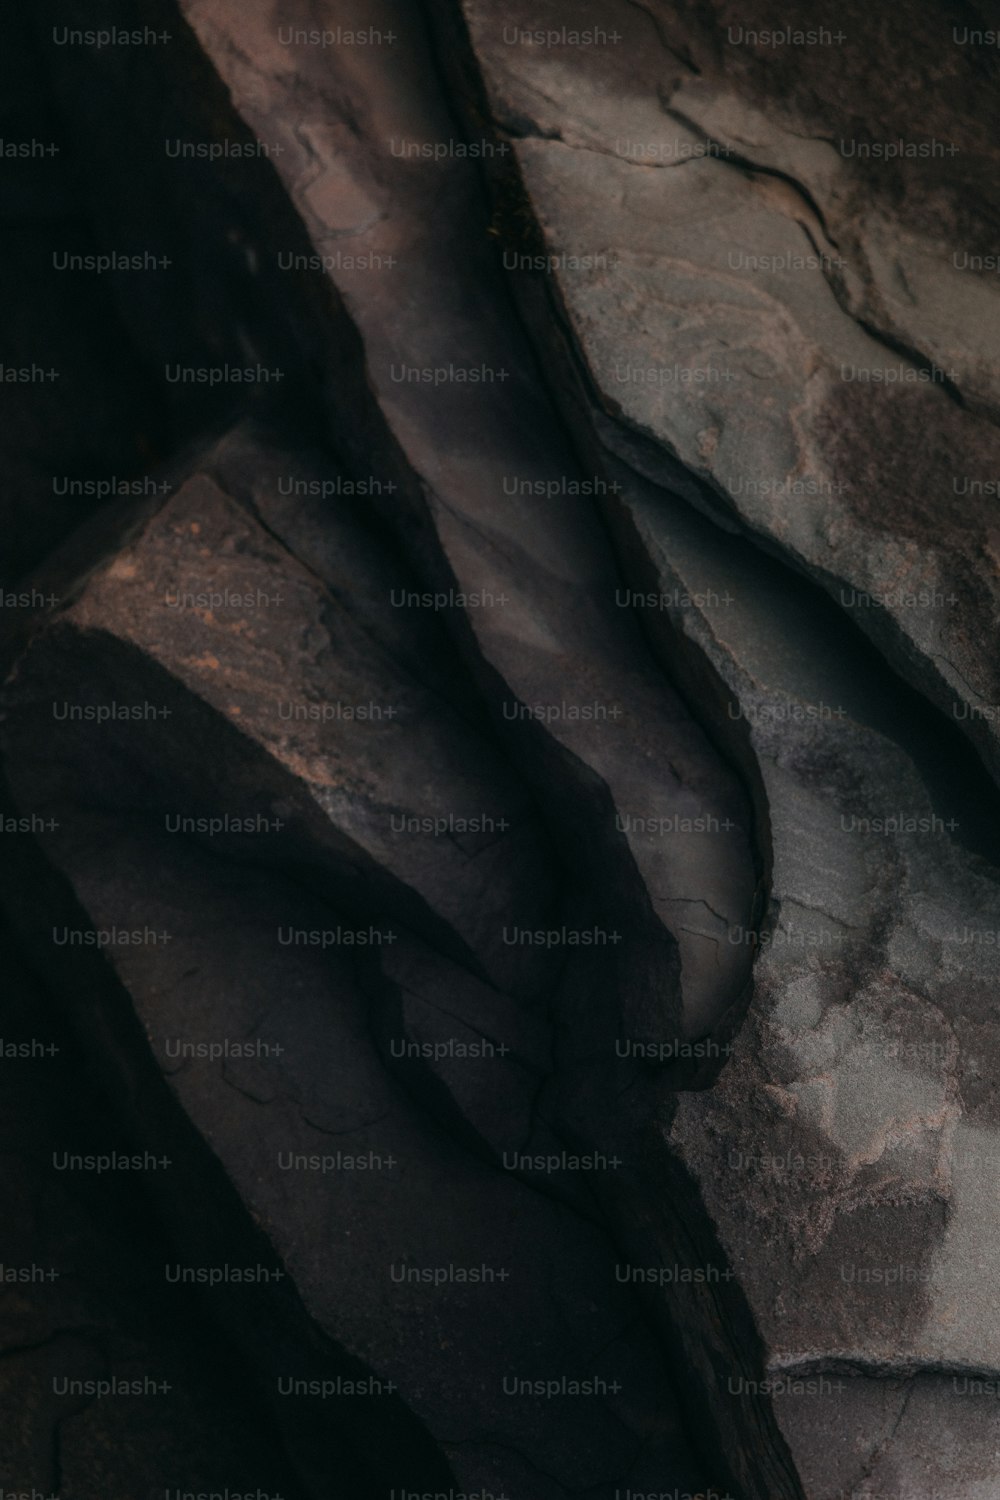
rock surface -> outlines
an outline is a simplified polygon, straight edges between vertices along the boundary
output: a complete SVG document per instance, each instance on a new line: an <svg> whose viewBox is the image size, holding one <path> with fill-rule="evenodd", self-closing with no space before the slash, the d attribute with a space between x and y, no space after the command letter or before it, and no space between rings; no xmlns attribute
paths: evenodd
<svg viewBox="0 0 1000 1500"><path fill-rule="evenodd" d="M50 134L61 150L30 164L0 156L13 196L0 254L50 300L15 310L4 358L66 364L67 382L6 381L5 513L26 523L3 568L0 851L10 1037L52 1031L73 1064L0 1056L12 1080L2 1131L28 1120L29 1153L2 1153L9 1217L1 1264L74 1265L67 1277L6 1284L3 1479L65 1499L206 1489L292 1499L419 1494L594 1500L993 1500L1000 1337L992 1289L1000 1197L996 990L1000 970L997 619L997 148L988 125L999 62L964 14L920 0L901 23L849 2L833 25L768 3L582 0L575 6L436 0L402 11L385 0L99 0L93 25L150 28L142 45L58 41L78 20L65 0L44 0L9 30L23 73L8 131ZM110 272L89 297L44 259L70 244L163 254L155 273ZM134 1375L171 1385L153 1401L57 1396L59 1380ZM142 1168L55 1170L60 1144L75 1153L135 1152ZM216 1280L174 1286L158 1264L164 1244L177 1267L225 1268Z"/></svg>
<svg viewBox="0 0 1000 1500"><path fill-rule="evenodd" d="M506 37L564 23L561 6L505 6L472 0L441 11L467 29L490 115L509 150L501 160L529 205L535 242L511 247L513 261L526 250L543 257L549 318L566 328L602 443L646 476L680 490L724 525L734 524L826 588L908 679L960 723L995 772L998 680L979 642L996 624L997 348L1000 300L990 269L996 218L996 148L983 128L995 57L956 42L947 6L916 5L891 69L858 68L859 53L872 50L872 28L861 5L839 11L836 39L784 49L766 41L779 27L771 6L734 7L588 6L578 19L616 28L618 43L586 48L520 45ZM908 113L914 87L932 96L933 108L917 122ZM782 27L808 29L816 20L783 14Z"/></svg>

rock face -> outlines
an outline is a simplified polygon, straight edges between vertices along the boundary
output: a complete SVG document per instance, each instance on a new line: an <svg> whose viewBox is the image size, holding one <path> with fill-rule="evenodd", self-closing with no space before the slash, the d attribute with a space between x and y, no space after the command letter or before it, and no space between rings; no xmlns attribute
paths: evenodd
<svg viewBox="0 0 1000 1500"><path fill-rule="evenodd" d="M1000 450L996 433L998 301L990 256L997 221L995 200L995 147L986 136L981 53L960 45L945 6L914 6L914 28L889 69L854 71L873 34L860 5L841 13L838 31L797 49L767 43L779 27L766 5L753 17L720 4L686 17L684 7L613 8L619 45L590 48L586 67L570 68L566 49L520 45L511 39L559 17L471 1L461 11L492 120L510 139L511 170L531 206L537 249L548 266L549 314L570 340L602 443L647 477L679 489L721 523L739 527L830 592L909 680L964 726L994 770L997 682L977 646L996 617L993 503ZM918 78L934 99L931 117L907 123L910 92ZM808 32L805 15L781 24ZM780 66L762 67L769 45Z"/></svg>
<svg viewBox="0 0 1000 1500"><path fill-rule="evenodd" d="M18 1073L9 1114L30 1119L30 1151L4 1168L12 1221L4 1350L29 1396L3 1383L5 1483L62 1497L212 1491L289 1497L447 1495L596 1500L986 1500L996 1494L1000 1329L991 1288L1000 1214L998 686L995 665L998 340L996 145L987 126L998 54L948 7L918 4L900 30L852 3L833 25L764 4L542 3L247 0L101 0L89 41L64 0L43 0L11 44L26 70L17 129L57 120L62 153L29 162L0 255L58 259L68 242L158 259L147 275L115 263L93 299L72 290L12 321L11 361L66 358L66 387L9 381L8 507L27 527L4 565L0 904L11 971L10 1048L38 1013L87 1078L45 1104L47 1062Z"/></svg>

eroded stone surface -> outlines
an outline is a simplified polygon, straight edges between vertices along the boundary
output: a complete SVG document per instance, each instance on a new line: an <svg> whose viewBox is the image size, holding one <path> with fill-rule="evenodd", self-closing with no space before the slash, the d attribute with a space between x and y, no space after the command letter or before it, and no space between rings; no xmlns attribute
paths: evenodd
<svg viewBox="0 0 1000 1500"><path fill-rule="evenodd" d="M538 836L528 825L528 803L491 747L391 659L358 619L310 571L206 477L194 476L153 513L113 556L93 568L66 610L54 613L17 671L20 692L34 696L34 706L14 732L35 735L43 725L63 724L53 757L81 761L99 799L120 799L170 831L198 833L248 857L280 858L344 888L367 886L385 910L401 910L486 974L530 990L533 956L503 941L505 924L524 925L550 907L551 882ZM134 755L115 732L135 720L145 759L145 785L124 775ZM83 672L84 694L77 692L83 655L100 635L104 654ZM44 681L33 682L32 663L47 654L43 639L53 642ZM124 774L103 793L100 785L117 759ZM381 617L392 620L389 589L377 599ZM192 759L191 745L215 742L209 754Z"/></svg>
<svg viewBox="0 0 1000 1500"><path fill-rule="evenodd" d="M920 7L903 59L868 92L854 77L839 90L831 85L870 31L857 11L841 16L843 44L798 48L804 71L791 100L780 86L791 64L771 68L727 36L760 27L753 17L640 8L599 8L619 26L619 43L590 49L510 45L511 27L539 25L540 16L472 0L462 10L493 117L507 140L538 231L536 248L548 261L549 316L567 322L604 443L648 476L673 483L725 523L727 516L821 583L917 686L965 729L995 769L996 674L977 644L995 626L996 330L1000 323L995 277L971 269L991 242L992 202L978 186L991 172L995 149L983 133L975 101L995 60L951 40L952 23L933 6ZM909 78L934 96L933 120L901 126Z"/></svg>
<svg viewBox="0 0 1000 1500"><path fill-rule="evenodd" d="M855 1373L904 1376L915 1370L993 1371L1000 1353L983 1300L997 1157L994 1077L981 1045L981 1017L996 981L997 884L993 866L973 849L985 806L995 818L989 790L961 808L945 786L906 755L913 704L893 702L893 689L857 641L829 650L840 623L806 590L763 562L756 571L740 549L662 494L634 489L622 505L623 542L662 593L708 598L725 588L729 604L663 612L650 625L674 652L676 630L688 641L689 671L718 674L717 726L747 763L765 804L770 846L770 905L755 964L755 999L728 1066L710 1092L682 1096L670 1137L694 1172L754 1310L772 1379L790 1381ZM789 1422L808 1474L812 1426ZM944 1410L940 1432L952 1431Z"/></svg>
<svg viewBox="0 0 1000 1500"><path fill-rule="evenodd" d="M996 987L1000 924L997 794L961 734L994 770L996 424L996 290L974 261L991 253L996 148L982 124L994 64L919 6L891 69L872 68L870 41L885 23L848 6L839 39L796 56L731 32L795 20L717 6L581 3L572 24L615 32L595 47L534 39L563 8L435 0L425 18L372 0L342 6L189 0L172 61L130 84L113 56L100 58L101 79L128 111L149 85L123 165L105 182L110 114L86 96L78 55L52 58L51 84L89 156L82 192L108 225L168 226L179 275L113 293L148 362L269 355L289 366L286 394L167 392L173 444L162 493L108 513L49 560L53 604L31 630L7 631L4 743L12 813L31 818L22 879L3 862L4 899L136 1134L177 1150L184 1174L156 1188L159 1210L193 1254L260 1244L288 1273L253 1325L228 1293L217 1314L256 1374L307 1493L329 1494L333 1462L361 1462L351 1486L542 1495L709 1492L726 1474L742 1500L983 1500L997 1488L992 1396L1000 1374L989 1261L997 1230ZM131 201L127 176L161 129L268 147L268 161L212 173L156 161ZM845 149L903 132L916 84L933 86L922 134L955 151L897 159ZM369 1383L336 1406L281 1389L294 1376ZM393 45L318 47L311 27L392 30ZM208 1048L222 1035L253 1044L218 1058L171 1051L171 1038ZM596 1381L577 1398L516 1385L517 1381ZM118 933L103 957L64 934ZM179 438L200 426L211 434L192 457ZM96 1460L80 1414L81 1470ZM218 435L232 409L257 421Z"/></svg>
<svg viewBox="0 0 1000 1500"><path fill-rule="evenodd" d="M584 1195L576 1211L557 1193L536 1190L475 1144L491 1130L479 1117L490 1104L502 1121L512 1083L505 1055L482 1060L467 1132L442 1131L425 1083L379 1055L363 978L342 944L299 943L292 934L345 931L330 909L272 873L231 867L222 884L219 858L161 833L136 835L105 819L75 817L73 830L46 845L94 927L168 934L169 941L108 946L111 969L126 989L179 1105L212 1148L320 1330L364 1367L347 1378L369 1382L368 1421L390 1422L379 1410L391 1397L404 1402L439 1444L458 1485L556 1496L587 1485L603 1496L629 1478L646 1487L667 1464L682 1472L683 1440L664 1416L670 1406L655 1341L636 1321L630 1292L615 1284L611 1248L588 1209L580 1172L567 1171L572 1196ZM325 1409L286 1380L316 1378L292 1348L272 1374L267 1398L277 1405ZM479 1023L462 984L437 982L434 1001L453 1010L450 1041L461 1042ZM504 1146L562 1155L566 1145L524 1116ZM234 1038L249 1056L170 1058L171 1041L205 1049L222 1036ZM412 1482L405 1449L387 1455L385 1472L398 1487ZM520 1050L525 1044L510 1023L499 1031ZM353 1413L346 1384L337 1405ZM556 1385L540 1400L535 1381ZM387 931L388 969L396 965ZM464 1113L459 1093L450 1114ZM58 972L58 950L47 961Z"/></svg>
<svg viewBox="0 0 1000 1500"><path fill-rule="evenodd" d="M563 820L581 858L593 860L593 842L579 839L586 807L597 795L606 801L606 824L594 866L614 867L623 898L615 918L641 928L647 958L632 978L637 1010L677 1009L674 1024L690 1037L707 1032L741 1001L748 966L716 941L725 919L751 920L756 877L740 795L686 711L648 663L633 622L614 602L615 576L592 502L603 486L581 469L558 428L523 341L513 326L492 258L475 171L444 105L425 85L430 61L421 27L383 6L357 6L354 21L400 33L390 56L357 47L326 57L309 44L280 44L269 8L192 5L186 13L255 132L279 135L285 148L276 165L363 339L366 373L389 433L409 465L410 484L382 510L405 528L418 527L417 549L443 590L489 602L467 609L465 627L494 715L530 747L539 795L547 798L550 767L566 786ZM726 822L728 838L705 837L698 820ZM334 66L344 97L334 105L326 85ZM302 16L291 6L285 18L293 36ZM254 45L227 46L236 32Z"/></svg>

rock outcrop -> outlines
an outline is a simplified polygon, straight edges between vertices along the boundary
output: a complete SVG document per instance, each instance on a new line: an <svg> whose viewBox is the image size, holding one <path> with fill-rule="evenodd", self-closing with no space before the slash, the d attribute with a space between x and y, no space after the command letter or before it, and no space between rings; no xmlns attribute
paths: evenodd
<svg viewBox="0 0 1000 1500"><path fill-rule="evenodd" d="M74 245L163 257L150 275L112 266L90 302L56 271L44 317L17 309L10 360L94 365L58 387L10 381L7 511L28 521L1 574L17 592L3 620L1 904L12 971L11 1038L35 1006L89 1076L60 1113L26 1069L9 1109L31 1119L32 1154L7 1174L10 1205L35 1227L5 1253L15 1265L79 1260L80 1276L16 1290L2 1345L31 1394L1 1389L13 1483L70 1496L210 1489L300 1495L723 1500L984 1500L996 1492L1000 1331L991 1296L998 1220L1000 861L996 680L997 431L996 146L987 127L997 59L966 18L920 0L903 29L851 3L832 24L765 4L555 3L214 0L101 0L95 26L148 28L147 41L74 44L65 0L45 0L17 31L34 83L16 101L24 121L58 121L59 168L41 157L0 243L10 262ZM172 1387L147 1419L86 1386L137 1370ZM136 1311L163 1242L178 1274ZM56 1163L65 1148L97 1187L70 1195ZM80 1381L83 1405L53 1400L64 1373Z"/></svg>

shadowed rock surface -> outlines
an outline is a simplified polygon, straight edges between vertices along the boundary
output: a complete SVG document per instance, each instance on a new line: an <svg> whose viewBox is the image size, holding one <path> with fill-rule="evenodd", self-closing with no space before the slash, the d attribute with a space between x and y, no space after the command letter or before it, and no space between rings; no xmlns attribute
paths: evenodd
<svg viewBox="0 0 1000 1500"><path fill-rule="evenodd" d="M993 1500L1000 1340L992 1290L1000 1195L996 1000L1000 923L996 628L998 150L988 125L999 63L963 9L921 1L888 21L851 2L833 24L766 4L552 3L434 0L401 13L386 0L100 0L92 25L150 27L144 46L65 44L69 4L48 0L10 31L23 74L10 119L61 144L25 171L0 248L51 300L11 321L10 366L62 360L91 379L6 382L8 509L25 527L1 570L18 592L2 619L3 903L12 971L11 1038L36 1004L87 1076L43 1108L43 1064L25 1066L9 1109L30 1119L31 1152L9 1169L13 1265L80 1260L80 1278L18 1285L1 1337L24 1396L0 1387L11 1479L67 1499L209 1487L305 1497L481 1494L523 1500L669 1495L675 1500ZM89 300L44 258L70 243L164 257L147 275L112 269ZM59 1404L53 1381L139 1371L170 1384L149 1415L117 1396ZM71 1133L74 1152L139 1152L77 1195L45 1162ZM258 1278L149 1290L160 1245L179 1266L257 1266ZM129 481L59 494L61 472Z"/></svg>

